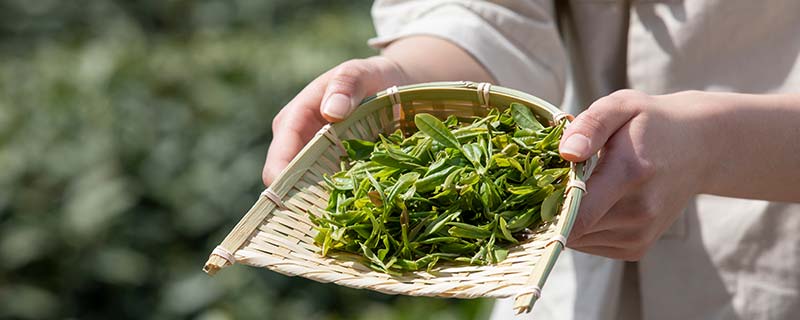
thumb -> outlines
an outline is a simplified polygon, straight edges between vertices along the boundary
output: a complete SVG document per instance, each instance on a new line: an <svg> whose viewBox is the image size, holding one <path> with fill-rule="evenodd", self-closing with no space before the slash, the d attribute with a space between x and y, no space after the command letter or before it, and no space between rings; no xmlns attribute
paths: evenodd
<svg viewBox="0 0 800 320"><path fill-rule="evenodd" d="M341 64L332 71L320 107L321 114L327 121L334 122L340 121L348 117L366 95L374 93L392 84L401 84L403 78L401 71L397 65L385 57L378 56L366 59L351 60Z"/></svg>
<svg viewBox="0 0 800 320"><path fill-rule="evenodd" d="M562 137L559 148L561 156L566 160L574 162L584 161L600 150L614 133L638 113L640 109L629 100L643 94L629 90L624 90L596 100L587 110L577 116L573 122L566 129Z"/></svg>

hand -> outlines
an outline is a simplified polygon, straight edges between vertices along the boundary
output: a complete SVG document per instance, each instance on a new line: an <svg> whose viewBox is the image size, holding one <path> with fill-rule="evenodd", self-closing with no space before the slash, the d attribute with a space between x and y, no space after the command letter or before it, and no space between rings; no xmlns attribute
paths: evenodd
<svg viewBox="0 0 800 320"><path fill-rule="evenodd" d="M272 125L273 141L270 145L265 165L262 172L262 178L265 185L269 185L320 128L329 122L335 122L345 119L365 97L393 85L406 84L406 77L398 64L383 56L376 56L367 59L353 60L345 62L316 78L282 109L274 119Z"/></svg>
<svg viewBox="0 0 800 320"><path fill-rule="evenodd" d="M576 222L567 245L576 250L617 259L639 260L646 251L681 214L690 197L700 192L704 174L710 172L713 156L708 150L708 126L704 120L704 107L721 99L718 95L699 92L684 92L660 96L651 96L632 90L623 90L597 100L568 127L563 136L560 146L561 156L570 161L582 161L600 150L599 162L587 185L587 195L583 198Z"/></svg>
<svg viewBox="0 0 800 320"><path fill-rule="evenodd" d="M444 39L428 36L410 36L394 41L381 51L381 55L365 59L347 61L327 72L313 81L282 109L272 122L273 138L262 174L264 184L269 185L322 126L329 122L336 122L345 119L365 97L393 85L401 85L417 82L456 80L469 80L479 82L493 82L492 76L471 55L456 45Z"/></svg>

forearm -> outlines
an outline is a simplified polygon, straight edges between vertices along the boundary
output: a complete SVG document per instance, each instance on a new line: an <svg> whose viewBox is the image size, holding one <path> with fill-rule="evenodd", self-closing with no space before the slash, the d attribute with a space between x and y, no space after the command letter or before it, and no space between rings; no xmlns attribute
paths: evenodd
<svg viewBox="0 0 800 320"><path fill-rule="evenodd" d="M702 192L726 196L790 202L800 202L800 94L764 95L724 94L708 93L714 95L729 95L719 100L715 99L711 101L723 101L706 107L705 115L708 123L709 149L714 160Z"/></svg>
<svg viewBox="0 0 800 320"><path fill-rule="evenodd" d="M382 50L381 55L396 63L402 70L405 76L404 84L423 82L440 81L466 80L478 82L494 82L489 72L465 50L446 40L428 36L413 36L394 41L389 46Z"/></svg>

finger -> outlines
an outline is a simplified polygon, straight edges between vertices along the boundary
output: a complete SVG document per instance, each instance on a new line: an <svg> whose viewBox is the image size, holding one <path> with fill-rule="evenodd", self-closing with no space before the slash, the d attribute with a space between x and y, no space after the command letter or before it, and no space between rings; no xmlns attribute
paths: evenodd
<svg viewBox="0 0 800 320"><path fill-rule="evenodd" d="M568 161L577 162L583 161L599 151L610 137L620 128L638 113L640 102L648 96L631 90L624 90L596 100L587 110L578 115L565 131L559 147L561 156Z"/></svg>
<svg viewBox="0 0 800 320"><path fill-rule="evenodd" d="M632 249L622 248L603 246L586 246L588 247L571 248L574 250L582 252L593 255L601 256L617 260L636 261L640 260L644 256L644 251L637 249Z"/></svg>
<svg viewBox="0 0 800 320"><path fill-rule="evenodd" d="M591 227L594 230L601 230L618 229L640 227L646 226L654 222L654 216L651 212L651 210L646 204L647 198L635 191L627 194L617 201L604 217Z"/></svg>
<svg viewBox="0 0 800 320"><path fill-rule="evenodd" d="M307 85L293 100L289 102L273 120L272 126L273 136L262 173L262 179L265 185L270 185L279 174L322 126L327 122L319 112L319 107L326 81L329 76L327 72Z"/></svg>
<svg viewBox="0 0 800 320"><path fill-rule="evenodd" d="M594 231L595 226L609 211L633 186L630 177L635 170L630 168L630 162L616 155L624 153L624 149L608 149L603 155L589 180L587 182L587 192L582 198L578 215L570 236L577 238L583 235Z"/></svg>
<svg viewBox="0 0 800 320"><path fill-rule="evenodd" d="M288 123L283 130L276 131L270 144L266 160L262 174L263 181L266 186L270 185L297 154L314 135L327 121L312 118L316 115L319 118L319 113L315 111L307 113L304 117L303 112L299 112L291 114L291 118L287 120Z"/></svg>
<svg viewBox="0 0 800 320"><path fill-rule="evenodd" d="M591 232L580 237L569 239L568 246L576 248L598 246L624 248L632 248L642 246L649 242L649 236L648 229L636 226L638 227L622 227Z"/></svg>
<svg viewBox="0 0 800 320"><path fill-rule="evenodd" d="M319 118L319 113L315 110L312 112L301 112L293 113L287 121L288 123L283 130L274 131L273 139L270 144L262 175L265 185L270 185L297 154L314 135L327 121L320 119L314 119L315 114Z"/></svg>
<svg viewBox="0 0 800 320"><path fill-rule="evenodd" d="M373 57L365 60L352 60L344 63L320 76L303 89L281 112L273 121L273 137L262 174L262 178L265 185L271 184L302 148L325 123L339 121L345 118L367 94L372 94L392 84L404 84L405 77L398 65L384 57ZM331 98L335 94L346 95L346 100L338 96ZM337 115L325 114L326 110Z"/></svg>
<svg viewBox="0 0 800 320"><path fill-rule="evenodd" d="M330 122L336 122L345 119L366 96L393 85L403 84L402 74L396 64L384 57L377 56L367 59L347 61L334 69L327 84L320 109L323 117Z"/></svg>

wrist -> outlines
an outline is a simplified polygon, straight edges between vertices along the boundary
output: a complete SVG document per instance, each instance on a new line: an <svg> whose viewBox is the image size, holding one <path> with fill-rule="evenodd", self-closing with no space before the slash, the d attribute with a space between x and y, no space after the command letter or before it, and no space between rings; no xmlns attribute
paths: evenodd
<svg viewBox="0 0 800 320"><path fill-rule="evenodd" d="M734 103L737 99L733 94L696 91L684 91L664 96L668 100L662 105L668 108L666 112L672 113L673 130L685 131L683 135L684 145L678 152L686 153L678 158L689 159L684 164L683 168L678 167L682 174L690 174L693 178L691 184L693 194L710 193L719 188L720 178L726 170L732 153L736 151L735 139L731 139L732 130L729 115Z"/></svg>
<svg viewBox="0 0 800 320"><path fill-rule="evenodd" d="M703 93L704 97L698 100L697 115L706 124L703 128L704 148L699 150L707 154L709 160L704 170L707 174L700 186L700 193L747 197L755 196L745 185L756 184L756 181L741 180L743 177L750 176L754 178L766 176L769 170L770 155L775 156L784 152L772 146L780 137L775 134L781 131L774 128L781 121L777 111L790 95L762 95L731 93Z"/></svg>
<svg viewBox="0 0 800 320"><path fill-rule="evenodd" d="M719 180L718 178L724 170L723 167L727 165L726 160L729 151L731 147L725 137L727 124L724 120L725 111L726 107L714 104L707 104L701 103L696 106L697 116L699 127L698 140L701 144L696 152L701 153L705 160L700 164L701 170L697 193L713 193Z"/></svg>

